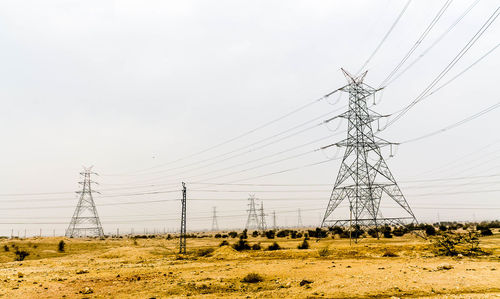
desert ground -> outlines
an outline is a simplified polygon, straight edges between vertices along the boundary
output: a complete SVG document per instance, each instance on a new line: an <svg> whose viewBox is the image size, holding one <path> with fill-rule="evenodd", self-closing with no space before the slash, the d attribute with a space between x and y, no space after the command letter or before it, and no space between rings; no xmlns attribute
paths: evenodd
<svg viewBox="0 0 500 299"><path fill-rule="evenodd" d="M182 297L213 298L415 298L500 298L500 235L497 231L493 236L481 238L481 246L489 251L490 255L478 257L444 257L435 255L429 241L410 234L389 239L363 238L359 243L350 245L348 239L309 239L310 249L296 249L303 239L279 238L272 240L262 237L248 237L249 245L260 243L262 250L235 251L231 246L219 246L222 239L207 236L187 239L187 255L178 254L178 239L161 237L146 239L127 238L85 239L51 238L0 239L0 298L178 298ZM245 283L244 277L250 273L261 275L262 281ZM15 249L30 253L23 261L15 261ZM275 240L283 249L272 251L264 250ZM62 239L65 243L64 251L58 251L58 244ZM227 238L230 244L237 242L238 238Z"/></svg>

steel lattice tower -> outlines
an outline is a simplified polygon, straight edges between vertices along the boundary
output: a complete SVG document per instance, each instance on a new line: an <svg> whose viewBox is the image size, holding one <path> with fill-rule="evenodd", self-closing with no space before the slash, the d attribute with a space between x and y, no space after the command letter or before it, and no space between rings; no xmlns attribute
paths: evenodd
<svg viewBox="0 0 500 299"><path fill-rule="evenodd" d="M93 174L97 175L97 173L91 171L92 167L89 168L84 168L84 171L79 174L84 178L82 182L78 183L82 185L82 191L77 191L76 193L80 194L79 200L76 208L68 228L67 229L65 235L68 237L84 237L91 236L103 238L104 236L102 227L93 198L92 192L97 192L92 190L92 185L97 183L91 180L91 175Z"/></svg>
<svg viewBox="0 0 500 299"><path fill-rule="evenodd" d="M265 220L266 214L264 212L263 202L261 202L260 211L260 220L258 229L263 231L267 229L266 221Z"/></svg>
<svg viewBox="0 0 500 299"><path fill-rule="evenodd" d="M260 228L260 224L258 216L256 210L255 202L255 198L254 195L250 195L248 199L249 201L249 209L247 210L248 214L247 222L245 228L248 229L258 229Z"/></svg>
<svg viewBox="0 0 500 299"><path fill-rule="evenodd" d="M349 110L338 117L348 119L347 139L322 148L327 148L332 146L345 147L345 151L329 202L322 221L322 226L349 226L350 230L357 230L362 227L378 229L379 226L387 224L392 225L400 225L406 222L417 222L413 213L383 157L380 148L384 146L390 146L394 144L374 135L371 123L385 116L370 110L367 105L367 99L380 89L374 89L363 82L366 72L357 77L351 75L342 69L344 74L348 81L347 85L338 90L349 93ZM393 200L406 217L383 217L380 208L381 199L386 196ZM334 211L346 198L349 202L350 219L332 219Z"/></svg>
<svg viewBox="0 0 500 299"><path fill-rule="evenodd" d="M301 215L301 210L299 207L298 211L297 226L299 228L303 227L303 225Z"/></svg>
<svg viewBox="0 0 500 299"><path fill-rule="evenodd" d="M217 218L216 209L216 207L213 207L212 225L212 231L218 231L219 229Z"/></svg>

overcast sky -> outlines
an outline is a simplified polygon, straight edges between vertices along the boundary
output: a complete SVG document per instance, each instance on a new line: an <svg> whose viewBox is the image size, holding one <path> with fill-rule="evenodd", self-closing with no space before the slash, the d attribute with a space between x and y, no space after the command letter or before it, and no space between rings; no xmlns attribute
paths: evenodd
<svg viewBox="0 0 500 299"><path fill-rule="evenodd" d="M332 96L267 126L260 127L346 84L340 68L356 73L388 31L407 1L97 1L0 1L0 194L0 235L14 231L49 234L63 234L76 205L81 167L94 165L101 194L94 197L105 231L177 230L180 192L134 195L154 191L180 190L181 180L188 185L188 229L210 229L212 208L216 205L221 229L244 227L248 193L264 201L268 225L272 225L272 211L276 212L277 225L296 225L299 207L304 225L318 225L326 207L339 166L338 159L312 167L301 167L344 154L341 150L310 151L344 139L345 122L315 125L346 110L347 97ZM398 147L396 156L386 160L419 221L496 219L499 212L500 176L476 177L500 174L499 109L443 133ZM401 70L424 53L421 58L377 96L376 111L386 115L407 106L447 66L499 6L499 1L479 1L462 20L429 51L425 52L475 1L454 0ZM379 136L398 143L436 131L500 102L497 90L500 61L498 49L444 88L419 103ZM367 67L366 83L377 88L403 58L446 1L413 1ZM440 83L445 83L498 44L500 31L497 19ZM193 182L236 182L251 184L326 184L319 186L230 186L198 185ZM197 155L192 155L256 128L254 132ZM139 202L165 199L173 201L135 204ZM340 211L340 217L349 217L346 209ZM57 194L21 195L27 193L61 193ZM267 174L298 168L272 175Z"/></svg>

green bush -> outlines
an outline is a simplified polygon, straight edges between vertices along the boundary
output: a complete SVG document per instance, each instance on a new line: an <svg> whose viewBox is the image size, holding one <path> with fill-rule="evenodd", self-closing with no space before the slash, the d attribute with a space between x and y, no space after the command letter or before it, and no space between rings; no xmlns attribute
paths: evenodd
<svg viewBox="0 0 500 299"><path fill-rule="evenodd" d="M275 237L275 231L273 230L268 230L270 231L266 231L265 234L266 238L270 239L274 239Z"/></svg>
<svg viewBox="0 0 500 299"><path fill-rule="evenodd" d="M261 250L261 246L260 243L255 243L257 244L253 244L251 247L252 250Z"/></svg>
<svg viewBox="0 0 500 299"><path fill-rule="evenodd" d="M486 228L482 228L481 231L481 236L489 236L493 235L493 234L491 230L492 229Z"/></svg>
<svg viewBox="0 0 500 299"><path fill-rule="evenodd" d="M246 250L250 250L251 248L247 241L243 239L241 239L236 243L232 245L234 246L232 246L235 250L240 251Z"/></svg>
<svg viewBox="0 0 500 299"><path fill-rule="evenodd" d="M30 255L29 252L22 250L16 250L15 253L16 256L15 260L18 261L23 261L26 257Z"/></svg>
<svg viewBox="0 0 500 299"><path fill-rule="evenodd" d="M437 236L432 240L435 253L438 255L449 256L456 256L460 254L464 256L475 256L484 255L488 253L480 248L479 243L479 232L475 231L468 231L465 233L455 233L448 231Z"/></svg>
<svg viewBox="0 0 500 299"><path fill-rule="evenodd" d="M219 245L220 247L224 246L228 246L229 244L230 243L226 240L223 240Z"/></svg>
<svg viewBox="0 0 500 299"><path fill-rule="evenodd" d="M66 245L64 241L63 240L60 240L59 244L58 242L58 251L60 252L64 252L65 250L65 245Z"/></svg>
<svg viewBox="0 0 500 299"><path fill-rule="evenodd" d="M427 236L435 236L436 234L436 228L435 230L434 226L430 225L426 225L425 228L425 232Z"/></svg>
<svg viewBox="0 0 500 299"><path fill-rule="evenodd" d="M272 242L274 243L270 245L267 249L267 250L272 251L276 250L280 250L281 248L277 242Z"/></svg>
<svg viewBox="0 0 500 299"><path fill-rule="evenodd" d="M298 245L298 249L307 249L309 248L309 244L305 238L302 243Z"/></svg>

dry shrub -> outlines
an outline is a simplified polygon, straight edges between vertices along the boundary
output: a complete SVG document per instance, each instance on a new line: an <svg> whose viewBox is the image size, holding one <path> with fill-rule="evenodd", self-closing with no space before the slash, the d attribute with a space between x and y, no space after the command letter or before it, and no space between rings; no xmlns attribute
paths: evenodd
<svg viewBox="0 0 500 299"><path fill-rule="evenodd" d="M18 261L23 261L26 257L30 255L30 253L26 251L22 250L16 250L15 253L16 257L15 260Z"/></svg>
<svg viewBox="0 0 500 299"><path fill-rule="evenodd" d="M241 239L236 243L232 245L234 246L232 246L235 250L240 251L246 250L250 250L251 248L247 241L243 239Z"/></svg>
<svg viewBox="0 0 500 299"><path fill-rule="evenodd" d="M318 250L318 255L321 257L326 257L330 255L331 253L328 246L326 246Z"/></svg>
<svg viewBox="0 0 500 299"><path fill-rule="evenodd" d="M65 250L65 245L66 245L64 241L62 239L58 244L58 251L60 252L64 252Z"/></svg>
<svg viewBox="0 0 500 299"><path fill-rule="evenodd" d="M246 275L242 280L242 282L249 283L255 283L262 282L264 280L262 276L257 273L255 273L254 272Z"/></svg>
<svg viewBox="0 0 500 299"><path fill-rule="evenodd" d="M437 236L432 240L433 244L433 249L437 255L452 256L456 256L460 254L464 256L476 256L489 254L481 249L479 245L479 232L475 231L468 231L464 233L457 233L446 231Z"/></svg>
<svg viewBox="0 0 500 299"><path fill-rule="evenodd" d="M196 255L200 257L208 256L214 252L215 250L216 249L209 247L211 248L204 248L197 250Z"/></svg>
<svg viewBox="0 0 500 299"><path fill-rule="evenodd" d="M270 245L267 249L267 250L272 251L276 250L280 250L281 248L277 242L272 242L274 243Z"/></svg>
<svg viewBox="0 0 500 299"><path fill-rule="evenodd" d="M384 257L398 257L398 253L397 255L392 249L385 249L384 253L381 255Z"/></svg>
<svg viewBox="0 0 500 299"><path fill-rule="evenodd" d="M309 244L305 238L302 243L298 245L298 249L309 249Z"/></svg>

